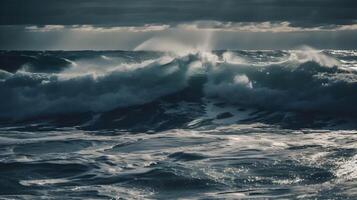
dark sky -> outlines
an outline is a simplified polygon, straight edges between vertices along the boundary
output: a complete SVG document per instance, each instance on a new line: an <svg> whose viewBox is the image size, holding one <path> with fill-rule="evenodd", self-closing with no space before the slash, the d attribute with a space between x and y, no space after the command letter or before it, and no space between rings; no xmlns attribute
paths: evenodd
<svg viewBox="0 0 357 200"><path fill-rule="evenodd" d="M149 23L172 23L199 20L233 21L240 22L275 21L288 21L306 26L313 26L319 24L349 24L354 23L357 18L357 0L1 0L0 12L1 24L5 25L14 24L107 24L130 25L139 25Z"/></svg>
<svg viewBox="0 0 357 200"><path fill-rule="evenodd" d="M353 36L356 32L357 16L357 0L0 0L0 44L1 49L28 49L59 48L78 49L87 48L110 49L114 48L129 49L136 45L131 41L131 45L117 44L122 46L108 46L97 44L97 46L60 46L62 47L50 46L46 47L45 43L58 44L58 38L71 44L64 36L73 35L75 31L56 30L46 31L28 31L24 27L33 25L40 27L47 25L65 25L64 30L73 25L91 25L95 27L126 27L131 26L138 27L153 24L159 25L164 24L174 27L180 24L198 21L211 21L239 23L254 23L258 24L264 22L275 23L288 22L290 27L297 27L303 30L304 28L331 29L342 26L346 26L348 30L329 32L324 33L316 40L316 33L312 34L312 38L307 38L312 32L307 30L305 36L298 36L307 39L299 42L311 43L319 48L342 48L348 44L347 48L356 48L357 44L351 45L349 40L355 41ZM45 41L41 40L41 47L31 43L32 38L38 38L42 35ZM153 33L148 34L139 36L131 40L145 40L153 37ZM277 46L276 48L288 48L294 42L290 41L288 45ZM96 38L100 40L104 35L96 34ZM126 35L116 31L119 38ZM295 33L291 35L291 39L295 40ZM289 33L285 33L284 37L289 38ZM157 35L164 34L158 30ZM117 38L113 32L112 39ZM260 48L255 43L254 48ZM127 41L132 39L124 37ZM233 41L235 37L230 34L232 38ZM15 37L9 38L9 34ZM88 41L95 38L87 38ZM215 36L220 38L219 33ZM267 37L272 34L268 32Z"/></svg>

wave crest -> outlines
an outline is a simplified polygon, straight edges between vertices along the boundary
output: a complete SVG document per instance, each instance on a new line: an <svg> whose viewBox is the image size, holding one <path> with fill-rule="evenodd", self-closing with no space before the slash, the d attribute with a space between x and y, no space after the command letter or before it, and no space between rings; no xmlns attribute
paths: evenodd
<svg viewBox="0 0 357 200"><path fill-rule="evenodd" d="M204 92L201 98L217 99L228 103L272 110L308 112L335 113L353 115L357 110L354 104L357 99L357 75L356 71L339 66L339 62L336 58L317 52L304 51L264 51L216 52L212 53L204 52L191 53L184 55L174 55L162 53L148 56L149 52L120 52L116 55L99 55L93 56L81 58L66 57L73 64L57 72L45 73L20 70L16 72L0 71L0 92L6 98L2 98L0 103L1 117L28 117L48 114L82 112L102 112L111 110L116 108L142 104L157 100L167 95L178 92L187 87L202 88ZM191 85L190 78L199 76L206 80L203 85Z"/></svg>

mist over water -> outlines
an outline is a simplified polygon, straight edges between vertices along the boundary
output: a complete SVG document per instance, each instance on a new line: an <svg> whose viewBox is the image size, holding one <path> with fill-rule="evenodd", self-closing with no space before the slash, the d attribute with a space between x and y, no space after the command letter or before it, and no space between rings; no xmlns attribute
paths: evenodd
<svg viewBox="0 0 357 200"><path fill-rule="evenodd" d="M153 38L141 44L133 51L0 51L0 94L4 97L0 101L0 193L4 198L32 199L40 195L44 198L137 199L291 199L352 199L356 197L357 175L355 171L357 164L356 107L357 97L357 50L315 50L306 46L298 50L265 51L261 50L247 51L211 50L210 38L212 33L208 32L202 39L206 45L193 45L181 43L170 38Z"/></svg>

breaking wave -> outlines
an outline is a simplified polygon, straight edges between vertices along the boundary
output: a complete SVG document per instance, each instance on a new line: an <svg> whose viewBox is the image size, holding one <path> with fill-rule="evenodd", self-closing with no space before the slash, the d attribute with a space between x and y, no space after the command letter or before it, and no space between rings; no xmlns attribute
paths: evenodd
<svg viewBox="0 0 357 200"><path fill-rule="evenodd" d="M0 103L0 117L5 118L26 118L42 115L66 113L89 112L99 113L109 111L119 107L125 107L145 104L179 92L188 88L195 88L204 91L199 98L214 100L228 104L268 110L272 111L330 113L341 115L355 116L357 97L357 73L352 66L341 65L344 58L355 59L350 53L330 51L325 52L307 49L296 51L237 51L191 52L184 55L176 55L171 53L138 51L134 52L2 52L1 57L12 57L17 63L11 63L11 58L6 64L12 66L11 71L8 66L1 66L0 77L0 92L3 97ZM199 82L191 81L198 78L204 81Z"/></svg>
<svg viewBox="0 0 357 200"><path fill-rule="evenodd" d="M0 51L0 194L3 199L36 199L40 195L46 198L111 199L262 199L356 199L357 135L356 101L357 97L357 51L318 51L306 48L298 51L216 51L212 52L183 49L178 54L160 45L157 50L168 50L164 52L150 51L136 51L24 52ZM140 46L141 50L157 47L155 42L150 41Z"/></svg>

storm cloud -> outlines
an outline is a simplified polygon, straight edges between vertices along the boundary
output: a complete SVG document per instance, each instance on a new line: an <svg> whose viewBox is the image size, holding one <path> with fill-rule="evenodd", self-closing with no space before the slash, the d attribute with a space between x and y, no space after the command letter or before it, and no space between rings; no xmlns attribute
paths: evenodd
<svg viewBox="0 0 357 200"><path fill-rule="evenodd" d="M65 25L82 24L112 24L129 26L156 23L163 24L178 23L199 20L210 20L244 22L285 21L289 21L294 24L300 26L314 26L322 24L350 24L355 23L357 16L357 1L353 0L242 0L196 0L194 1L186 0L103 0L99 1L95 0L26 0L2 0L0 3L0 24L4 25L25 24L34 24L38 25L59 24Z"/></svg>
<svg viewBox="0 0 357 200"><path fill-rule="evenodd" d="M324 48L353 49L357 48L356 38L357 28L357 1L353 0L211 0L103 0L60 0L1 0L0 5L0 49L29 49L33 50L54 49L74 50L89 49L113 49L132 50L142 43L153 38L168 38L189 43L198 46L206 35L210 35L210 45L215 49L290 49L300 45L308 45L318 48Z"/></svg>

